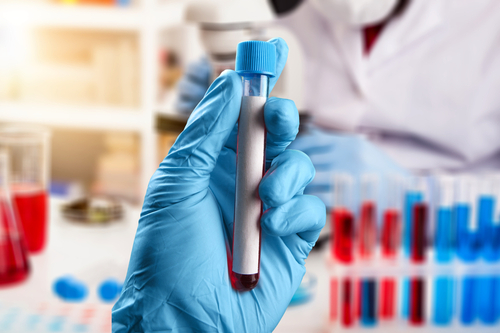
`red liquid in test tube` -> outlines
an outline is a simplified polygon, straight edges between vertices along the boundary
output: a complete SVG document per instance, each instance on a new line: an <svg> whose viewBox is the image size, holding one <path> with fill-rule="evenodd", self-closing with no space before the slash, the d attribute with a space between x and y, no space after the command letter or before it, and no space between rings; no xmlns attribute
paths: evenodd
<svg viewBox="0 0 500 333"><path fill-rule="evenodd" d="M359 224L359 249L360 257L364 259L369 259L373 256L375 248L376 242L376 206L375 202L371 201L364 201L361 206Z"/></svg>
<svg viewBox="0 0 500 333"><path fill-rule="evenodd" d="M342 323L345 327L349 327L354 324L353 306L353 284L351 278L344 278L342 281L342 290L341 309Z"/></svg>
<svg viewBox="0 0 500 333"><path fill-rule="evenodd" d="M350 211L344 208L337 208L333 210L332 217L333 228L334 232L333 237L333 248L332 246L333 256L339 261L345 263L351 263L353 260L354 236L354 216Z"/></svg>
<svg viewBox="0 0 500 333"><path fill-rule="evenodd" d="M337 278L331 278L330 283L330 322L334 322L337 320L338 314L338 282Z"/></svg>
<svg viewBox="0 0 500 333"><path fill-rule="evenodd" d="M410 279L410 293L409 316L409 320L410 324L418 326L424 324L425 320L425 283L424 278L420 277L415 277Z"/></svg>
<svg viewBox="0 0 500 333"><path fill-rule="evenodd" d="M428 208L426 203L420 202L422 203L416 203L413 208L413 220L412 233L411 235L412 239L411 256L411 260L415 263L423 263L426 258L425 254L426 250L426 232L427 228Z"/></svg>
<svg viewBox="0 0 500 333"><path fill-rule="evenodd" d="M400 217L400 212L396 209L387 209L384 213L381 240L382 254L384 258L390 259L394 259L397 255L400 243L401 226Z"/></svg>
<svg viewBox="0 0 500 333"><path fill-rule="evenodd" d="M380 318L383 320L390 320L394 319L396 311L396 279L387 277L381 279L380 286L381 293L380 300Z"/></svg>

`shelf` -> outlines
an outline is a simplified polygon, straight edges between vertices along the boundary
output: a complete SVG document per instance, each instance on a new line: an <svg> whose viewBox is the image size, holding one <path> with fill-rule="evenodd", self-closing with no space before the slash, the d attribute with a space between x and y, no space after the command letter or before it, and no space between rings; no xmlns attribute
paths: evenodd
<svg viewBox="0 0 500 333"><path fill-rule="evenodd" d="M0 3L0 22L5 22L17 25L28 26L60 27L71 28L101 29L118 30L140 30L147 24L153 23L159 29L168 27L182 22L183 18L185 5L181 2L170 2L156 7L152 15L139 7L113 7L80 5L66 5L46 3L25 3L21 4L11 3Z"/></svg>
<svg viewBox="0 0 500 333"><path fill-rule="evenodd" d="M58 104L24 103L25 102L0 102L0 122L22 122L40 124L49 126L96 130L140 131L146 130L147 123L146 114L137 109L102 106L69 106Z"/></svg>

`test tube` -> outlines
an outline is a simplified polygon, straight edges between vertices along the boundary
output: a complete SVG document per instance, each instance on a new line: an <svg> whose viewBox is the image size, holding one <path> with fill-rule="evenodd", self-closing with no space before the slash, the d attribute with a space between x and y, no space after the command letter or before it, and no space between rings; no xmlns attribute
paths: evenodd
<svg viewBox="0 0 500 333"><path fill-rule="evenodd" d="M264 119L264 108L269 92L269 77L275 75L275 65L276 49L273 43L259 41L247 41L238 44L236 59L236 71L242 76L243 92L238 127L236 169L236 185L234 227L233 232L232 275L231 280L234 288L240 291L252 290L259 282L261 230L260 225L260 220L262 213L262 203L258 194L258 187L265 171L265 143L266 133Z"/></svg>
<svg viewBox="0 0 500 333"><path fill-rule="evenodd" d="M422 187L422 192L421 201L415 202L412 208L412 216L411 235L411 253L410 257L412 262L418 264L423 263L426 259L427 236L428 218L428 205L424 200L425 187ZM419 181L424 184L425 180L423 179Z"/></svg>
<svg viewBox="0 0 500 333"><path fill-rule="evenodd" d="M381 320L388 321L394 319L396 313L397 285L395 277L383 277L380 282L380 316Z"/></svg>
<svg viewBox="0 0 500 333"><path fill-rule="evenodd" d="M365 259L370 259L374 256L376 241L377 213L378 184L379 180L376 174L365 174L361 176L360 183L360 195L361 203L359 215L359 232L358 237L360 258Z"/></svg>
<svg viewBox="0 0 500 333"><path fill-rule="evenodd" d="M463 325L469 325L473 324L477 317L477 312L478 308L476 295L478 292L478 278L479 277L475 276L468 275L463 278L462 282L461 295L461 303L460 320Z"/></svg>
<svg viewBox="0 0 500 333"><path fill-rule="evenodd" d="M403 245L406 255L410 256L412 249L412 231L414 210L413 208L415 204L421 202L423 199L425 184L422 177L416 176L410 179L409 185L407 190L405 194L404 213L403 241Z"/></svg>
<svg viewBox="0 0 500 333"><path fill-rule="evenodd" d="M489 186L480 196L479 208L481 237L484 241L483 252L483 258L489 262L495 262L500 260L500 174L495 174L484 177L483 186Z"/></svg>
<svg viewBox="0 0 500 333"><path fill-rule="evenodd" d="M441 326L445 326L450 325L453 315L454 289L454 280L452 276L443 275L435 278L434 285L434 291L433 314L433 320L436 325Z"/></svg>
<svg viewBox="0 0 500 333"><path fill-rule="evenodd" d="M454 178L449 175L441 175L436 177L437 189L436 215L435 246L435 258L438 263L447 263L451 261L453 257L453 235L452 214L452 210L454 194Z"/></svg>
<svg viewBox="0 0 500 333"><path fill-rule="evenodd" d="M387 204L383 216L383 221L381 239L382 256L387 259L395 259L398 253L401 239L401 217L404 182L403 178L398 176L391 176L387 178L386 195Z"/></svg>
<svg viewBox="0 0 500 333"><path fill-rule="evenodd" d="M354 307L354 286L353 279L349 277L344 277L342 280L342 285L341 308L341 322L343 326L348 327L352 326L355 322Z"/></svg>
<svg viewBox="0 0 500 333"><path fill-rule="evenodd" d="M340 262L347 264L351 263L354 258L354 237L355 231L354 220L354 216L352 212L353 198L353 178L348 174L342 173L338 173L333 175L334 191L333 199L334 198L332 217L332 228L333 232L332 253L333 257Z"/></svg>
<svg viewBox="0 0 500 333"><path fill-rule="evenodd" d="M361 312L360 321L363 326L371 327L377 325L377 311L376 313L377 305L377 286L375 278L363 278L360 283L361 307Z"/></svg>
<svg viewBox="0 0 500 333"><path fill-rule="evenodd" d="M454 215L455 215L457 231L457 254L459 258L466 262L471 262L477 260L480 254L482 243L480 236L476 212L478 188L477 187L477 181L472 175L461 175L457 180L456 185Z"/></svg>

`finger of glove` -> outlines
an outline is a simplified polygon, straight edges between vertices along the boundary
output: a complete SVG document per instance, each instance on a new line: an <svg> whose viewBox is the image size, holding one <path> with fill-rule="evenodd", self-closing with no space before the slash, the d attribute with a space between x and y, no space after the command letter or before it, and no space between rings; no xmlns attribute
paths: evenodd
<svg viewBox="0 0 500 333"><path fill-rule="evenodd" d="M267 168L273 159L285 150L296 137L299 127L299 118L298 111L293 101L286 99L271 97L266 103L264 109L264 118L267 131L266 154Z"/></svg>
<svg viewBox="0 0 500 333"><path fill-rule="evenodd" d="M242 93L240 76L233 71L225 71L213 83L203 99L192 113L184 130L179 136L170 151L151 180L148 189L148 202L156 208L171 204L173 199L177 202L185 198L208 188L210 175L215 165L221 150L235 125L239 114Z"/></svg>
<svg viewBox="0 0 500 333"><path fill-rule="evenodd" d="M326 219L326 209L323 203L316 196L298 195L293 198L289 201L281 206L268 209L263 215L261 219L262 230L267 234L280 237L287 238L287 245L294 255L297 260L305 259L310 250L314 245L318 238L321 230L324 227ZM299 237L290 237L295 235Z"/></svg>
<svg viewBox="0 0 500 333"><path fill-rule="evenodd" d="M261 225L263 230L268 234L282 237L294 234L304 235L304 240L310 242L315 242L317 238L315 232L319 236L319 231L324 227L326 216L326 209L323 203L315 196L303 195L297 195L281 206L271 208L265 211L261 219Z"/></svg>
<svg viewBox="0 0 500 333"><path fill-rule="evenodd" d="M273 89L281 74L285 66L287 59L289 50L288 46L285 41L281 38L273 38L267 42L274 44L276 48L276 65L275 76L270 78L269 83L269 92Z"/></svg>
<svg viewBox="0 0 500 333"><path fill-rule="evenodd" d="M294 150L286 150L279 155L274 159L270 168L266 173L261 182L259 188L259 195L264 204L268 207L277 207L282 205L289 201L297 194L302 194L303 190L312 180L315 174L314 168L309 158L302 152Z"/></svg>

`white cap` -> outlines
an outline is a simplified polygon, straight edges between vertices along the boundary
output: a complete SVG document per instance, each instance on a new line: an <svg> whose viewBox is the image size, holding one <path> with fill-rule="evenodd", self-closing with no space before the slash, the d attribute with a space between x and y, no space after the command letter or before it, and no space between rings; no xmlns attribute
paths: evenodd
<svg viewBox="0 0 500 333"><path fill-rule="evenodd" d="M246 0L207 0L203 1L198 1L190 3L187 8L186 19L191 22L213 25L246 23L269 21L273 20L273 13L267 1L265 0L254 0L250 1Z"/></svg>

